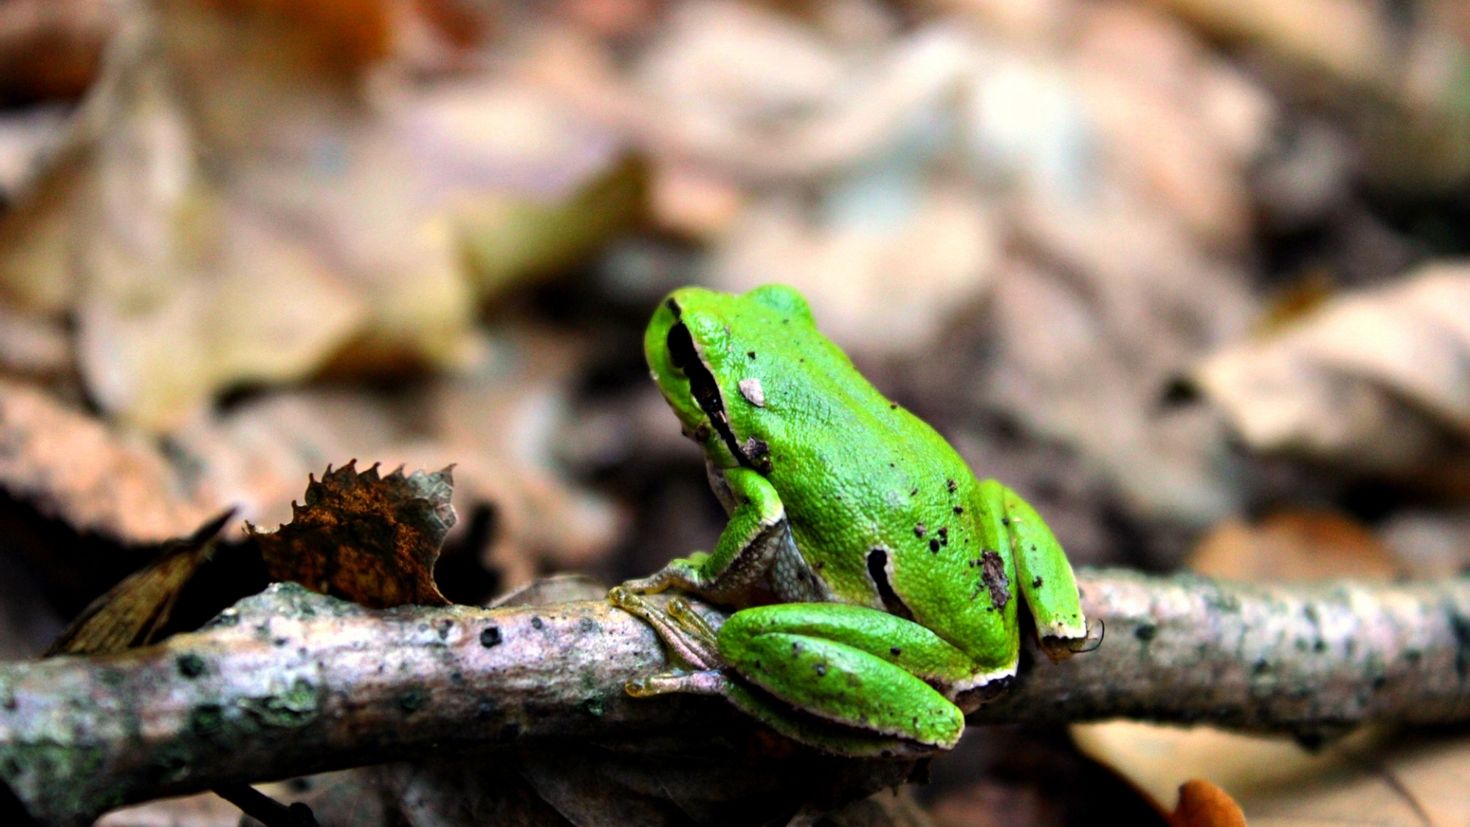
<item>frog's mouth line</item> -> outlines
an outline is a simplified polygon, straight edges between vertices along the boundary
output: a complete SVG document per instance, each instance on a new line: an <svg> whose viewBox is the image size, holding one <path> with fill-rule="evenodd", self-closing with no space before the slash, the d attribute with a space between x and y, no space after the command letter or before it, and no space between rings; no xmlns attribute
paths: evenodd
<svg viewBox="0 0 1470 827"><path fill-rule="evenodd" d="M718 384L712 372L698 352L688 328L681 319L682 310L672 298L665 303L675 317L675 324L670 327L666 339L666 345L673 367L683 372L688 379L693 397L731 453L742 466L752 468L756 467L733 432Z"/></svg>

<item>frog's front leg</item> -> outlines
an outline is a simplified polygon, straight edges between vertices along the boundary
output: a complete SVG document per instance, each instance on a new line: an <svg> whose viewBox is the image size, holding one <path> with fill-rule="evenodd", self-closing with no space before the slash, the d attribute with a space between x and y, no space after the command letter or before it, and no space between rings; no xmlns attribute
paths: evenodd
<svg viewBox="0 0 1470 827"><path fill-rule="evenodd" d="M1000 521L998 532L1010 549L1015 562L1021 595L1034 620L1041 647L1052 660L1062 660L1077 652L1089 636L1072 568L1060 544L1037 512L1015 492L995 480L985 480L979 485L983 511L989 519Z"/></svg>
<svg viewBox="0 0 1470 827"><path fill-rule="evenodd" d="M796 554L780 496L768 480L755 471L743 467L724 471L724 481L732 504L728 521L711 553L695 552L689 557L672 560L664 568L650 576L625 582L622 587L636 593L655 593L674 588L717 602L735 602L753 586L763 580L783 553L794 559Z"/></svg>

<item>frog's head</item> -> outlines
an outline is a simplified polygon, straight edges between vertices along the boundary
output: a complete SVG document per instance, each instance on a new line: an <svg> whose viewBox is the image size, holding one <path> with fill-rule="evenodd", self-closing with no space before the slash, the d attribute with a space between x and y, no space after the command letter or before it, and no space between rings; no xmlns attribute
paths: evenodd
<svg viewBox="0 0 1470 827"><path fill-rule="evenodd" d="M660 303L645 333L645 353L653 378L680 421L686 434L698 442L721 467L745 466L761 469L763 444L740 432L740 416L732 423L732 401L743 411L751 405L749 383L756 353L784 346L793 332L789 324L812 326L811 311L804 298L792 288L768 284L737 296L692 286L675 290Z"/></svg>

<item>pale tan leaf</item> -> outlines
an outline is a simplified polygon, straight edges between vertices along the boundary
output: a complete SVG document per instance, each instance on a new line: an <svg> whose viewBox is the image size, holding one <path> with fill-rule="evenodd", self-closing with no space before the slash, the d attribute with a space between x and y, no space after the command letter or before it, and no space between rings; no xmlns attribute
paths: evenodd
<svg viewBox="0 0 1470 827"><path fill-rule="evenodd" d="M280 384L322 372L380 375L412 368L457 369L473 357L472 327L478 300L509 282L573 263L641 213L642 175L612 164L624 153L619 139L552 97L487 73L423 92L387 70L396 17L392 0L286 4L264 0L222 4L199 0L163 0L131 6L98 81L48 162L0 221L0 296L22 313L76 319L76 357L88 391L109 416L153 432L174 431L198 416L217 393L244 384Z"/></svg>
<svg viewBox="0 0 1470 827"><path fill-rule="evenodd" d="M186 535L205 522L211 512L224 506L209 494L206 486L190 486L148 439L110 426L61 402L43 390L6 380L0 380L0 490L77 530L132 545L149 545Z"/></svg>
<svg viewBox="0 0 1470 827"><path fill-rule="evenodd" d="M1461 824L1470 818L1470 801L1464 794L1464 776L1470 764L1470 742L1462 736L1401 737L1393 742L1380 733L1362 731L1312 753L1287 739L1227 733L1204 727L1185 729L1130 722L1073 726L1072 731L1083 751L1123 774L1164 805L1175 800L1179 786L1192 778L1207 778L1236 801L1252 827L1285 827L1302 824L1381 824L1388 825Z"/></svg>
<svg viewBox="0 0 1470 827"><path fill-rule="evenodd" d="M1211 528L1198 543L1187 564L1198 573L1223 579L1268 582L1319 580L1350 575L1356 578L1387 579L1404 572L1387 547L1367 527L1347 516L1333 511L1277 511L1260 520L1250 523L1237 519L1226 520Z"/></svg>
<svg viewBox="0 0 1470 827"><path fill-rule="evenodd" d="M1409 274L1401 281L1380 289L1342 296L1272 336L1231 346L1204 361L1193 374L1196 383L1252 448L1264 452L1295 452L1348 467L1384 472L1409 472L1435 463L1446 473L1466 466L1465 444L1470 438L1470 313L1470 269L1461 264L1435 264Z"/></svg>

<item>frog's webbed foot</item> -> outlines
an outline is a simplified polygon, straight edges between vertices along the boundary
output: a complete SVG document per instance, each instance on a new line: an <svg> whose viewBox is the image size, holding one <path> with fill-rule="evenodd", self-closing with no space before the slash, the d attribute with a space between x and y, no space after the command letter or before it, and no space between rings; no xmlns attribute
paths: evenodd
<svg viewBox="0 0 1470 827"><path fill-rule="evenodd" d="M718 652L714 629L690 607L684 598L675 598L662 608L635 592L631 586L626 584L609 590L608 599L613 605L639 618L651 626L659 637L677 657L697 670L719 670L725 665ZM628 687L630 694L638 694L631 683ZM658 694L656 691L641 694ZM686 691L673 689L663 691Z"/></svg>
<svg viewBox="0 0 1470 827"><path fill-rule="evenodd" d="M630 613L647 623L678 658L693 667L695 671L674 670L631 679L625 685L625 691L636 698L672 693L688 693L729 697L731 682L723 670L723 662L717 651L716 630L682 598L673 598L662 608L636 593L626 584L609 590L608 598L613 605Z"/></svg>
<svg viewBox="0 0 1470 827"><path fill-rule="evenodd" d="M1040 646L1051 661L1061 661L1077 654L1085 654L1096 650L1101 646L1105 636L1105 625L1101 618L1089 617L1086 621L1086 634L1082 637L1067 637L1045 636L1040 639Z"/></svg>
<svg viewBox="0 0 1470 827"><path fill-rule="evenodd" d="M708 557L707 553L696 551L687 558L678 558L671 561L658 571L648 576L625 581L619 588L637 594L656 594L671 589L689 592L698 592L702 584L701 569Z"/></svg>
<svg viewBox="0 0 1470 827"><path fill-rule="evenodd" d="M730 681L722 671L717 669L704 669L692 672L667 672L631 679L625 685L625 691L632 697L649 697L662 694L677 693L729 696Z"/></svg>

